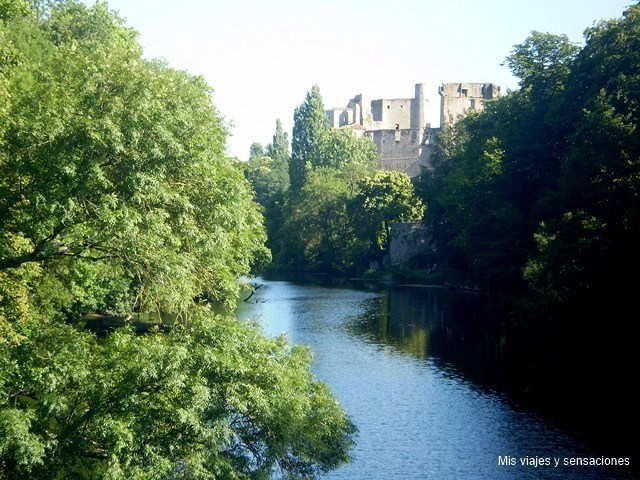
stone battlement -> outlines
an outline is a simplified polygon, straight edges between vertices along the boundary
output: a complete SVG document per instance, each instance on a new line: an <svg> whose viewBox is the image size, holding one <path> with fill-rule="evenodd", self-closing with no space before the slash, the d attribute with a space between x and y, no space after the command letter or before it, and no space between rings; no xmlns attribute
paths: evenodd
<svg viewBox="0 0 640 480"><path fill-rule="evenodd" d="M416 84L414 97L395 99L376 99L366 102L362 93L349 100L346 107L334 108L326 111L332 128L349 128L359 136L368 136L375 142L380 156L380 169L401 171L413 176L420 175L422 168L430 168L430 162L432 139L439 129L431 127L431 122L425 122L426 105L428 101L425 97L425 84ZM482 109L484 101L499 97L500 87L492 83L445 83L438 88L441 99L440 127L452 124L470 111Z"/></svg>

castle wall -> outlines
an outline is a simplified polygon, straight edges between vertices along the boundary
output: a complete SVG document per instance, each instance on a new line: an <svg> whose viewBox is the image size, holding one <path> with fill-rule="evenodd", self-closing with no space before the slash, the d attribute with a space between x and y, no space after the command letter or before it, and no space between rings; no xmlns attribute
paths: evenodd
<svg viewBox="0 0 640 480"><path fill-rule="evenodd" d="M369 130L398 129L406 129L411 128L412 108L412 99L380 99L371 101L372 121L371 125L364 125Z"/></svg>
<svg viewBox="0 0 640 480"><path fill-rule="evenodd" d="M412 101L411 118L411 129L421 129L425 127L425 108L426 104L425 91L425 84L415 84L415 96Z"/></svg>
<svg viewBox="0 0 640 480"><path fill-rule="evenodd" d="M354 123L354 112L352 108L347 107L345 108L335 108L326 111L327 115L329 119L330 126L333 128L339 128Z"/></svg>
<svg viewBox="0 0 640 480"><path fill-rule="evenodd" d="M351 128L359 137L363 134L373 139L380 155L380 169L402 171L412 177L420 175L424 169L431 169L432 140L439 129L431 128L430 123L425 123L426 98L424 84L415 84L415 98L393 99L377 99L367 103L361 93L350 100L347 106L326 111L333 128ZM441 99L441 127L454 123L461 116L472 110L481 110L485 100L498 97L501 88L491 83L447 83L438 88Z"/></svg>
<svg viewBox="0 0 640 480"><path fill-rule="evenodd" d="M373 139L380 154L380 169L406 172L415 163L421 152L421 146L419 142L412 139L412 131L409 129L398 130L392 129L378 130L366 133Z"/></svg>
<svg viewBox="0 0 640 480"><path fill-rule="evenodd" d="M417 255L423 255L429 251L430 237L428 230L422 223L393 223L391 226L391 237L389 243L390 264L394 266L404 265Z"/></svg>
<svg viewBox="0 0 640 480"><path fill-rule="evenodd" d="M370 122L371 118L370 108L364 104L363 98L362 94L358 94L352 99L350 99L347 108L351 108L354 112L353 121L354 124L364 125L365 118Z"/></svg>
<svg viewBox="0 0 640 480"><path fill-rule="evenodd" d="M484 101L498 97L500 93L500 87L491 83L446 83L439 87L439 93L441 96L441 104L440 123L441 127L454 124L460 117L465 115L471 111L477 111L482 110Z"/></svg>

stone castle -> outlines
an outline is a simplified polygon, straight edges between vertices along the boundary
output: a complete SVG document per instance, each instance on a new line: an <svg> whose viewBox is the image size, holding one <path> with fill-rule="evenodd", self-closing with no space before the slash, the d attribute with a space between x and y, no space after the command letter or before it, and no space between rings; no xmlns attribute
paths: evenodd
<svg viewBox="0 0 640 480"><path fill-rule="evenodd" d="M326 111L332 127L351 129L359 136L368 136L375 142L380 156L380 168L384 170L393 170L405 172L412 177L419 176L423 168L430 168L431 147L434 136L443 126L453 124L460 117L473 110L482 110L484 100L496 98L500 95L500 87L492 83L446 83L439 86L440 104L440 128L432 128L430 122L425 121L425 112L427 103L424 84L416 84L414 98L390 99L377 99L366 102L362 94L357 95L349 101L346 107L330 109Z"/></svg>

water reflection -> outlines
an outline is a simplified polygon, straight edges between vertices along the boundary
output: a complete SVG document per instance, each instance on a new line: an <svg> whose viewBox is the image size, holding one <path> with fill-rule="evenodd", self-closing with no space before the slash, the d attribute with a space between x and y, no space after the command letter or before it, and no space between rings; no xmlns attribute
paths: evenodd
<svg viewBox="0 0 640 480"><path fill-rule="evenodd" d="M397 286L384 289L366 307L366 311L351 324L351 333L358 336L367 342L384 344L420 359L431 358L443 368L459 374L490 390L505 380L499 365L502 360L506 338L497 326L492 326L482 314L480 307L481 298L476 293L435 288Z"/></svg>
<svg viewBox="0 0 640 480"><path fill-rule="evenodd" d="M489 478L493 479L530 478L570 479L633 478L629 471L588 467L550 467L504 466L498 465L498 457L509 455L518 459L530 456L568 458L600 455L593 449L540 413L517 405L511 397L494 389L501 376L499 368L504 342L498 329L486 328L486 322L482 322L476 296L442 289L400 287L380 289L359 284L357 289L344 285L259 280L265 285L253 297L254 303L241 305L238 314L241 318L257 317L268 335L287 334L292 341L311 346L315 355L313 367L317 376L329 384L360 430L360 435L353 464L327 477L338 479L356 479Z"/></svg>

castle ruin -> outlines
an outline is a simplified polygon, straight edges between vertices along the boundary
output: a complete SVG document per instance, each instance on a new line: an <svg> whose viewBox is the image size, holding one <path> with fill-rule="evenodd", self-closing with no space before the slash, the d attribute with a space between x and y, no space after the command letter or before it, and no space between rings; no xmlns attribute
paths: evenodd
<svg viewBox="0 0 640 480"><path fill-rule="evenodd" d="M453 124L457 119L473 110L482 110L484 100L496 98L500 95L500 87L492 83L446 83L439 87L438 92L441 98L440 119L440 128L434 128L425 120L426 102L424 84L416 84L414 98L390 99L377 99L366 102L362 94L357 95L349 101L346 107L326 110L332 128L352 129L358 136L368 136L375 142L380 156L380 169L402 171L413 177L421 174L422 168L430 168L431 147L434 136L443 126Z"/></svg>

